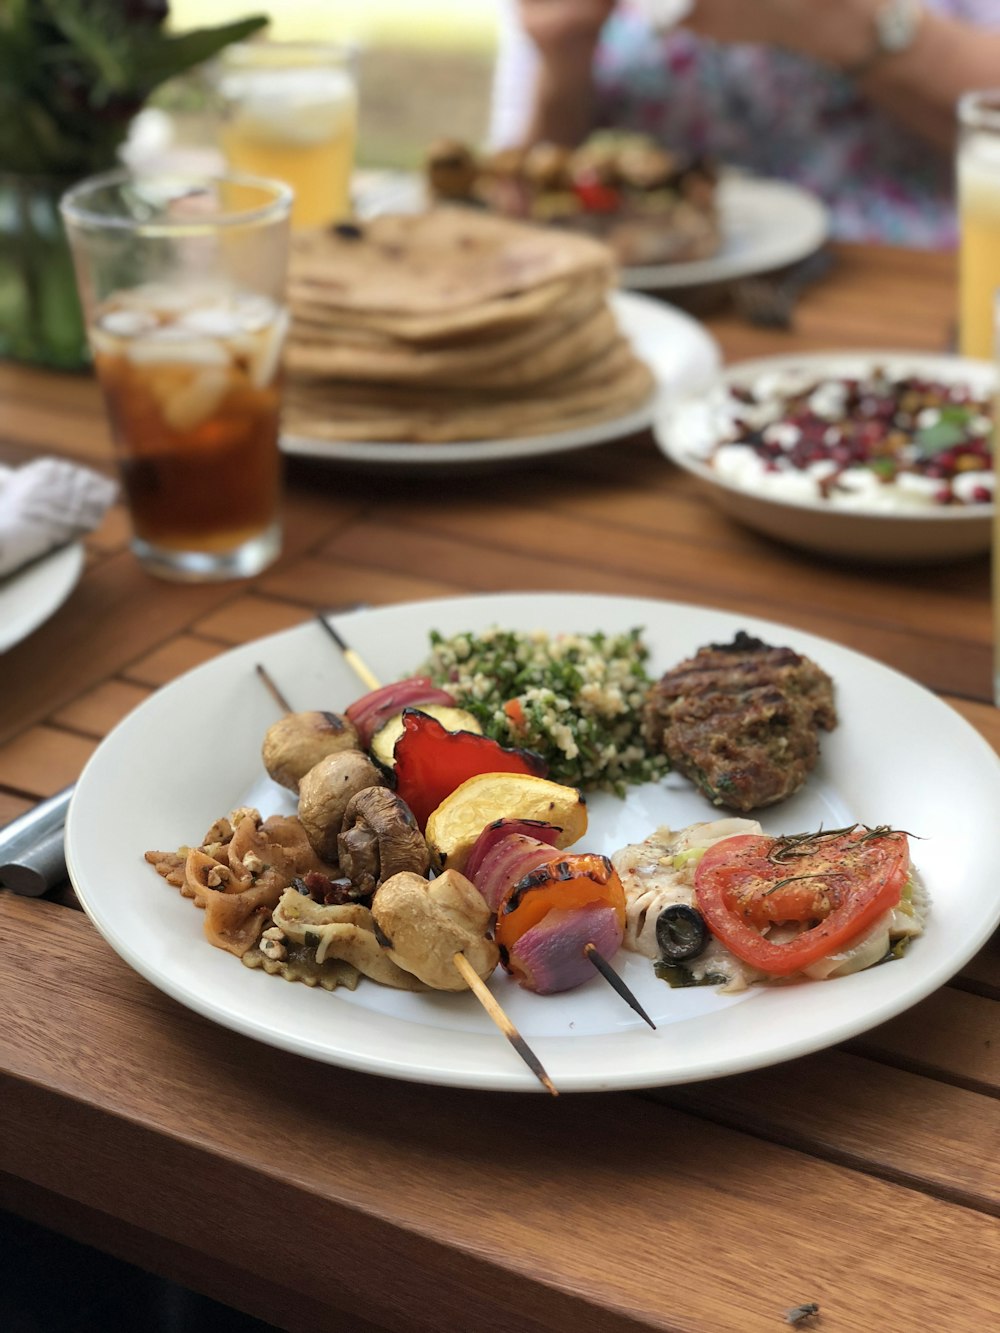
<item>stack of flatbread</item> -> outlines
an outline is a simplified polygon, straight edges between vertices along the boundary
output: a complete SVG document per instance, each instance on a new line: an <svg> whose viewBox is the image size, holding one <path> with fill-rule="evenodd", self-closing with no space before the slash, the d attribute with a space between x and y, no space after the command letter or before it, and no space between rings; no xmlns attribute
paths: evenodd
<svg viewBox="0 0 1000 1333"><path fill-rule="evenodd" d="M294 244L290 276L291 331L287 350L286 431L327 440L441 442L543 435L614 419L646 404L654 390L653 376L623 335L607 300L615 278L613 253L601 242L503 219L475 209L444 206L416 215L382 215L358 227L310 234Z"/></svg>

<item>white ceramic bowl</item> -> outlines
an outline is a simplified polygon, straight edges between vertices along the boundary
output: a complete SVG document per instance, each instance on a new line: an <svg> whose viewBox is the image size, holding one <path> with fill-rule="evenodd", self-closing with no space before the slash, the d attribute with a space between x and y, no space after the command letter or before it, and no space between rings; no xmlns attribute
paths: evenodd
<svg viewBox="0 0 1000 1333"><path fill-rule="evenodd" d="M821 498L796 500L741 486L716 474L708 460L719 439L719 407L729 386L750 386L764 374L800 371L816 379L864 374L877 366L891 375L919 374L942 382L967 384L989 396L996 391L997 373L992 363L946 355L875 351L782 356L737 363L725 369L711 389L664 402L654 423L655 438L666 457L704 482L717 506L746 525L780 541L839 558L874 562L926 563L981 554L991 547L994 504L990 503L892 510L836 507Z"/></svg>

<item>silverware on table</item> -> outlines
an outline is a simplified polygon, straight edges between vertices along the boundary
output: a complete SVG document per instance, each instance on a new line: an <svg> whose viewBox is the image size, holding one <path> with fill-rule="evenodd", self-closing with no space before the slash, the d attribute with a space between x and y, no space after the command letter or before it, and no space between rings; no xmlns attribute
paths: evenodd
<svg viewBox="0 0 1000 1333"><path fill-rule="evenodd" d="M12 821L0 830L0 886L22 896L40 897L67 878L63 843L65 818L74 789L71 785Z"/></svg>
<svg viewBox="0 0 1000 1333"><path fill-rule="evenodd" d="M804 290L828 274L835 261L830 249L821 249L786 269L773 274L748 277L735 282L732 289L734 302L740 314L755 326L788 329L792 327L795 308Z"/></svg>

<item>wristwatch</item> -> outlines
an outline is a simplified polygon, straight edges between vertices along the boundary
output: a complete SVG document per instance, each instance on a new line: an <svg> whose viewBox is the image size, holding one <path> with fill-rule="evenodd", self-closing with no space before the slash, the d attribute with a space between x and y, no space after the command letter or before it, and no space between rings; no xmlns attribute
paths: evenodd
<svg viewBox="0 0 1000 1333"><path fill-rule="evenodd" d="M854 78L863 77L885 57L902 53L912 45L918 33L925 8L920 0L886 0L873 15L874 31L874 47L863 60L846 69L845 73Z"/></svg>

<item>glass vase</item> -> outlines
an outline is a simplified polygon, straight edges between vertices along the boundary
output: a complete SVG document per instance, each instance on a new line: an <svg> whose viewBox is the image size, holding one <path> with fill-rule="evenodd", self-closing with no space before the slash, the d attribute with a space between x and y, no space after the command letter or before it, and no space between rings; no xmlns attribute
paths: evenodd
<svg viewBox="0 0 1000 1333"><path fill-rule="evenodd" d="M58 207L59 199L75 178L67 176L34 175L0 172L0 357L58 370L81 370L89 366L89 353L70 251Z"/></svg>

